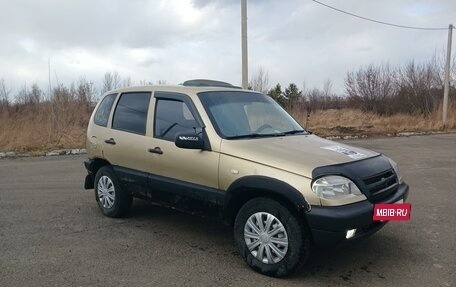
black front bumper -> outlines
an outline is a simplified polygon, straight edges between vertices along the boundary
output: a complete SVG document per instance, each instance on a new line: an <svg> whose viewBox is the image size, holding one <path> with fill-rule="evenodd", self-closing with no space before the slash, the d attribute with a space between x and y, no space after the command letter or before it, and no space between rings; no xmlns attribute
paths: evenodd
<svg viewBox="0 0 456 287"><path fill-rule="evenodd" d="M314 241L319 247L334 247L366 237L374 233L383 227L387 222L372 221L374 204L366 200L364 201L342 206L337 206L333 207L327 206L312 206L311 211L307 213L307 221L311 230ZM402 199L405 201L408 195L409 187L407 184L403 183L399 185L397 192L384 199L381 203L393 203ZM352 229L357 229L354 237L346 240L346 232Z"/></svg>

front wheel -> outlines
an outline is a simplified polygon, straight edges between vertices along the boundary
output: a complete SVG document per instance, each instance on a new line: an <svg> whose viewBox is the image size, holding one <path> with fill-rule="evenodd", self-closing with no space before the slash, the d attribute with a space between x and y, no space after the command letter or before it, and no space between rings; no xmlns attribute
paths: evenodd
<svg viewBox="0 0 456 287"><path fill-rule="evenodd" d="M284 276L295 270L299 265L304 264L309 255L310 247L310 241L309 236L298 219L284 206L280 203L274 200L267 198L254 198L246 203L239 211L235 220L234 233L236 244L241 254L249 266L255 270L263 274L276 277Z"/></svg>
<svg viewBox="0 0 456 287"><path fill-rule="evenodd" d="M116 176L113 170L110 166L102 166L98 171L95 177L95 197L98 205L104 215L111 217L121 217L125 215L129 210L131 206L132 202L132 195L122 189Z"/></svg>

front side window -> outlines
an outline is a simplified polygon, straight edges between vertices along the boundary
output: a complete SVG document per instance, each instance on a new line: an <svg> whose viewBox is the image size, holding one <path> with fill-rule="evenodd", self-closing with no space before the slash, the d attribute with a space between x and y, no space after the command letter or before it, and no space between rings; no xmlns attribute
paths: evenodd
<svg viewBox="0 0 456 287"><path fill-rule="evenodd" d="M258 93L231 91L221 91L217 92L203 92L198 94L201 101L217 132L222 138L231 139L276 136L280 136L288 134L303 133L307 132L281 107L269 97Z"/></svg>
<svg viewBox="0 0 456 287"><path fill-rule="evenodd" d="M148 110L151 94L150 92L133 92L131 93L124 93L121 95L116 107L113 118L112 128L129 132L145 135L146 131L147 117Z"/></svg>
<svg viewBox="0 0 456 287"><path fill-rule="evenodd" d="M94 123L100 126L107 127L107 125L112 107L113 104L115 100L116 94L112 94L105 97L104 97L97 110L94 117Z"/></svg>
<svg viewBox="0 0 456 287"><path fill-rule="evenodd" d="M199 127L194 117L190 111L186 103L178 100L164 99L159 98L156 103L155 116L154 137L170 141L174 141L177 134L180 133L194 133Z"/></svg>

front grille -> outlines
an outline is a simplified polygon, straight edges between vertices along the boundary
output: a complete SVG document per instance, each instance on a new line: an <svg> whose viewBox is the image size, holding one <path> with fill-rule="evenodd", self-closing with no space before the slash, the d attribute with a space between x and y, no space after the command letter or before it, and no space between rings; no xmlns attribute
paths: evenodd
<svg viewBox="0 0 456 287"><path fill-rule="evenodd" d="M363 182L366 188L369 193L368 197L370 201L376 203L387 197L396 191L398 187L398 182L397 177L393 169L388 170L370 177L364 178Z"/></svg>
<svg viewBox="0 0 456 287"><path fill-rule="evenodd" d="M374 157L346 163L319 167L315 168L312 172L312 177L315 178L331 174L344 176L352 180L371 203L375 203L388 202L398 190L399 186L397 175L392 167L389 159L386 156L380 155Z"/></svg>

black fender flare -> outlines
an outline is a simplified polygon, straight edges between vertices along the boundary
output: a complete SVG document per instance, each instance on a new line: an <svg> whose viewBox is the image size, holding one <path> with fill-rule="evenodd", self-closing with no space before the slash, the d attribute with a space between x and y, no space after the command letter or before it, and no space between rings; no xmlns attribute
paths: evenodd
<svg viewBox="0 0 456 287"><path fill-rule="evenodd" d="M87 159L84 161L84 165L87 171L87 174L85 179L84 188L87 189L93 189L95 184L94 182L96 173L98 169L105 165L110 165L110 164L107 160L100 158L94 158L92 159Z"/></svg>
<svg viewBox="0 0 456 287"><path fill-rule="evenodd" d="M311 207L309 203L304 198L303 194L289 184L283 181L277 179L264 176L259 176L254 175L242 177L236 180L230 185L226 192L226 196L224 197L223 208L224 212L223 216L225 220L230 221L235 216L236 206L238 199L246 195L246 193L251 193L255 196L255 192L260 192L264 195L270 195L284 199L295 208L298 213L304 213L310 211ZM251 198L248 194L247 198Z"/></svg>

